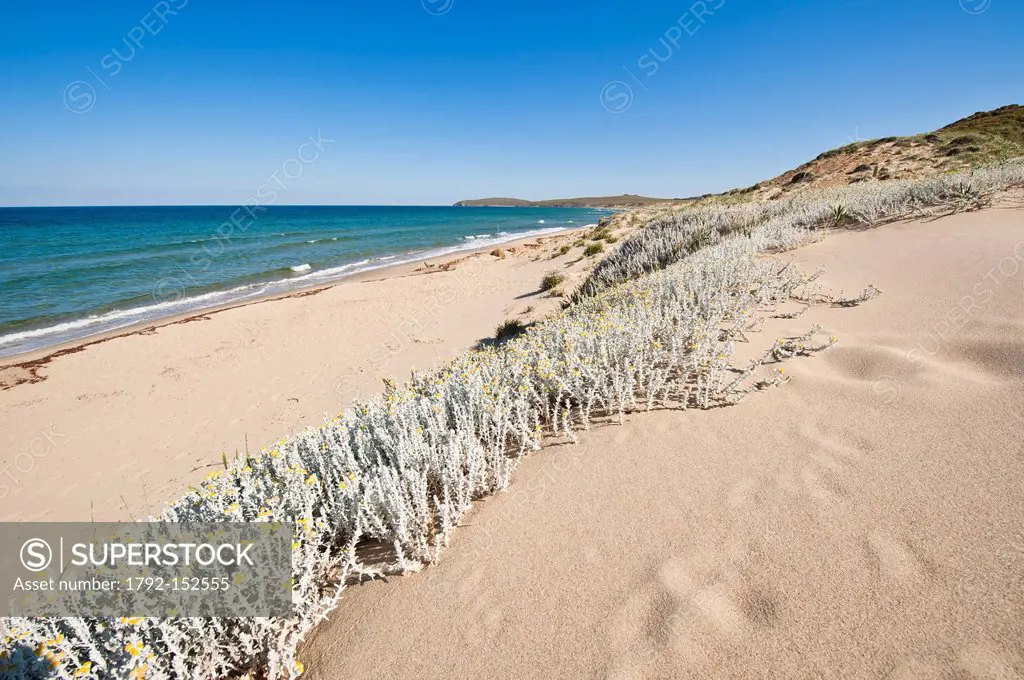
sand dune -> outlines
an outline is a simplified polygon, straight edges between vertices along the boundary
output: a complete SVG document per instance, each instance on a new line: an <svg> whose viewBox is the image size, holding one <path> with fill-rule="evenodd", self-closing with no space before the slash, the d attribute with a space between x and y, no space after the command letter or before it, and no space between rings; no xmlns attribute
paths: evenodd
<svg viewBox="0 0 1024 680"><path fill-rule="evenodd" d="M774 319L751 341L760 351L776 337L803 333L814 322L840 337L840 344L817 356L787 363L790 383L721 410L640 414L582 435L579 446L557 446L524 460L508 492L476 504L439 564L415 575L350 588L331 620L317 629L302 655L311 678L551 677L648 678L1024 678L1024 211L990 210L980 213L836 234L795 254L804 268L826 267L825 285L853 292L873 283L885 294L853 310L816 307L798 319Z"/></svg>

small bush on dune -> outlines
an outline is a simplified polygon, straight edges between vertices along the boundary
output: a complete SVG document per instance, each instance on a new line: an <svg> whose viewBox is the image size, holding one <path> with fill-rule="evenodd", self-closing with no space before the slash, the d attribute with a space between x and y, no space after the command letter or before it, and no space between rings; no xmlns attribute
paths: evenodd
<svg viewBox="0 0 1024 680"><path fill-rule="evenodd" d="M520 335L526 331L526 327L523 323L516 319L507 319L498 326L495 330L494 338L496 343L502 344Z"/></svg>
<svg viewBox="0 0 1024 680"><path fill-rule="evenodd" d="M604 251L603 245L599 242L595 242L587 245L583 252L584 256L589 257L596 255Z"/></svg>
<svg viewBox="0 0 1024 680"><path fill-rule="evenodd" d="M691 233L686 246L686 254L692 253L707 247L713 244L717 235L711 227L703 227Z"/></svg>
<svg viewBox="0 0 1024 680"><path fill-rule="evenodd" d="M950 146L965 146L975 144L981 141L979 137L972 135L961 135L951 140L948 144Z"/></svg>
<svg viewBox="0 0 1024 680"><path fill-rule="evenodd" d="M604 241L612 244L618 240L614 235L609 224L605 224L594 229L588 234L588 238L593 241Z"/></svg>
<svg viewBox="0 0 1024 680"><path fill-rule="evenodd" d="M847 219L848 215L845 207L839 204L831 205L831 210L832 226L835 227L839 226Z"/></svg>
<svg viewBox="0 0 1024 680"><path fill-rule="evenodd" d="M544 276L540 285L540 290L545 291L549 291L557 287L565 281L565 276L555 271Z"/></svg>

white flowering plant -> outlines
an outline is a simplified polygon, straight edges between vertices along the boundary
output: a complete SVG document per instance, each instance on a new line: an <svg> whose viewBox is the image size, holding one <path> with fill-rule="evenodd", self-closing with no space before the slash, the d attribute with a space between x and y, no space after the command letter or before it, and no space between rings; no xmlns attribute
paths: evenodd
<svg viewBox="0 0 1024 680"><path fill-rule="evenodd" d="M773 235L775 249L788 249L798 244L791 239L800 238L804 230L818 230L831 227L862 228L902 219L935 215L936 211L961 211L984 207L997 192L1024 185L1024 159L1017 159L967 173L949 174L922 180L898 180L869 184L860 183L838 188L822 189L772 201L699 206L681 209L657 216L623 243L617 250L599 264L572 298L578 300L613 285L665 267L700 249L736 234L750 234L754 229Z"/></svg>

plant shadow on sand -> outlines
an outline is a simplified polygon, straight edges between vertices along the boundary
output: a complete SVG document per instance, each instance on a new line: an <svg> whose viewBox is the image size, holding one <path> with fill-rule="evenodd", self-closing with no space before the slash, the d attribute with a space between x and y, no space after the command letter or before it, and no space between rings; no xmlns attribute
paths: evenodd
<svg viewBox="0 0 1024 680"><path fill-rule="evenodd" d="M9 677L4 672L5 666L19 670L23 673L23 677L33 678L51 677L54 665L51 660L52 652L48 652L44 646L40 648L34 648L22 642L17 642L8 652L6 658L0 657L0 677Z"/></svg>

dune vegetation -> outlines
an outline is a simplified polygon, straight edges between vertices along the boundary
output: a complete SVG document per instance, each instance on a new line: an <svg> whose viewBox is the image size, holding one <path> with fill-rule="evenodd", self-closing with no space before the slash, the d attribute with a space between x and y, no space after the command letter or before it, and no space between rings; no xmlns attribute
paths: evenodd
<svg viewBox="0 0 1024 680"><path fill-rule="evenodd" d="M288 618L188 619L8 619L0 666L5 678L200 678L238 677L295 678L303 672L296 653L302 638L338 604L347 581L418 570L437 560L460 519L475 500L506 488L521 458L553 442L572 441L593 423L644 410L706 408L734 403L749 393L783 383L776 363L827 348L836 338L819 338L812 327L804 337L778 340L757 361L734 366L734 344L781 305L790 302L852 305L870 299L878 292L870 286L852 299L837 300L816 289L813 278L780 259L762 256L799 247L824 227L869 225L933 211L977 208L992 191L1024 184L1024 165L1017 163L979 172L918 182L878 184L767 204L701 208L662 216L624 241L595 270L566 309L503 343L468 352L445 364L419 373L312 429L282 440L274 447L231 463L168 507L156 519L169 522L294 522L297 528L293 552L295 616ZM388 559L368 558L364 546L386 546Z"/></svg>
<svg viewBox="0 0 1024 680"><path fill-rule="evenodd" d="M710 204L697 207L671 209L653 217L599 264L573 297L577 301L619 283L663 268L699 250L737 235L750 235L756 231L779 234L780 242L786 241L780 234L832 228L865 228L901 219L934 216L937 212L960 211L985 207L997 191L1024 185L1024 160L1016 160L966 173L941 175L919 181L897 180L886 183L860 184L822 190L773 201L732 204Z"/></svg>

